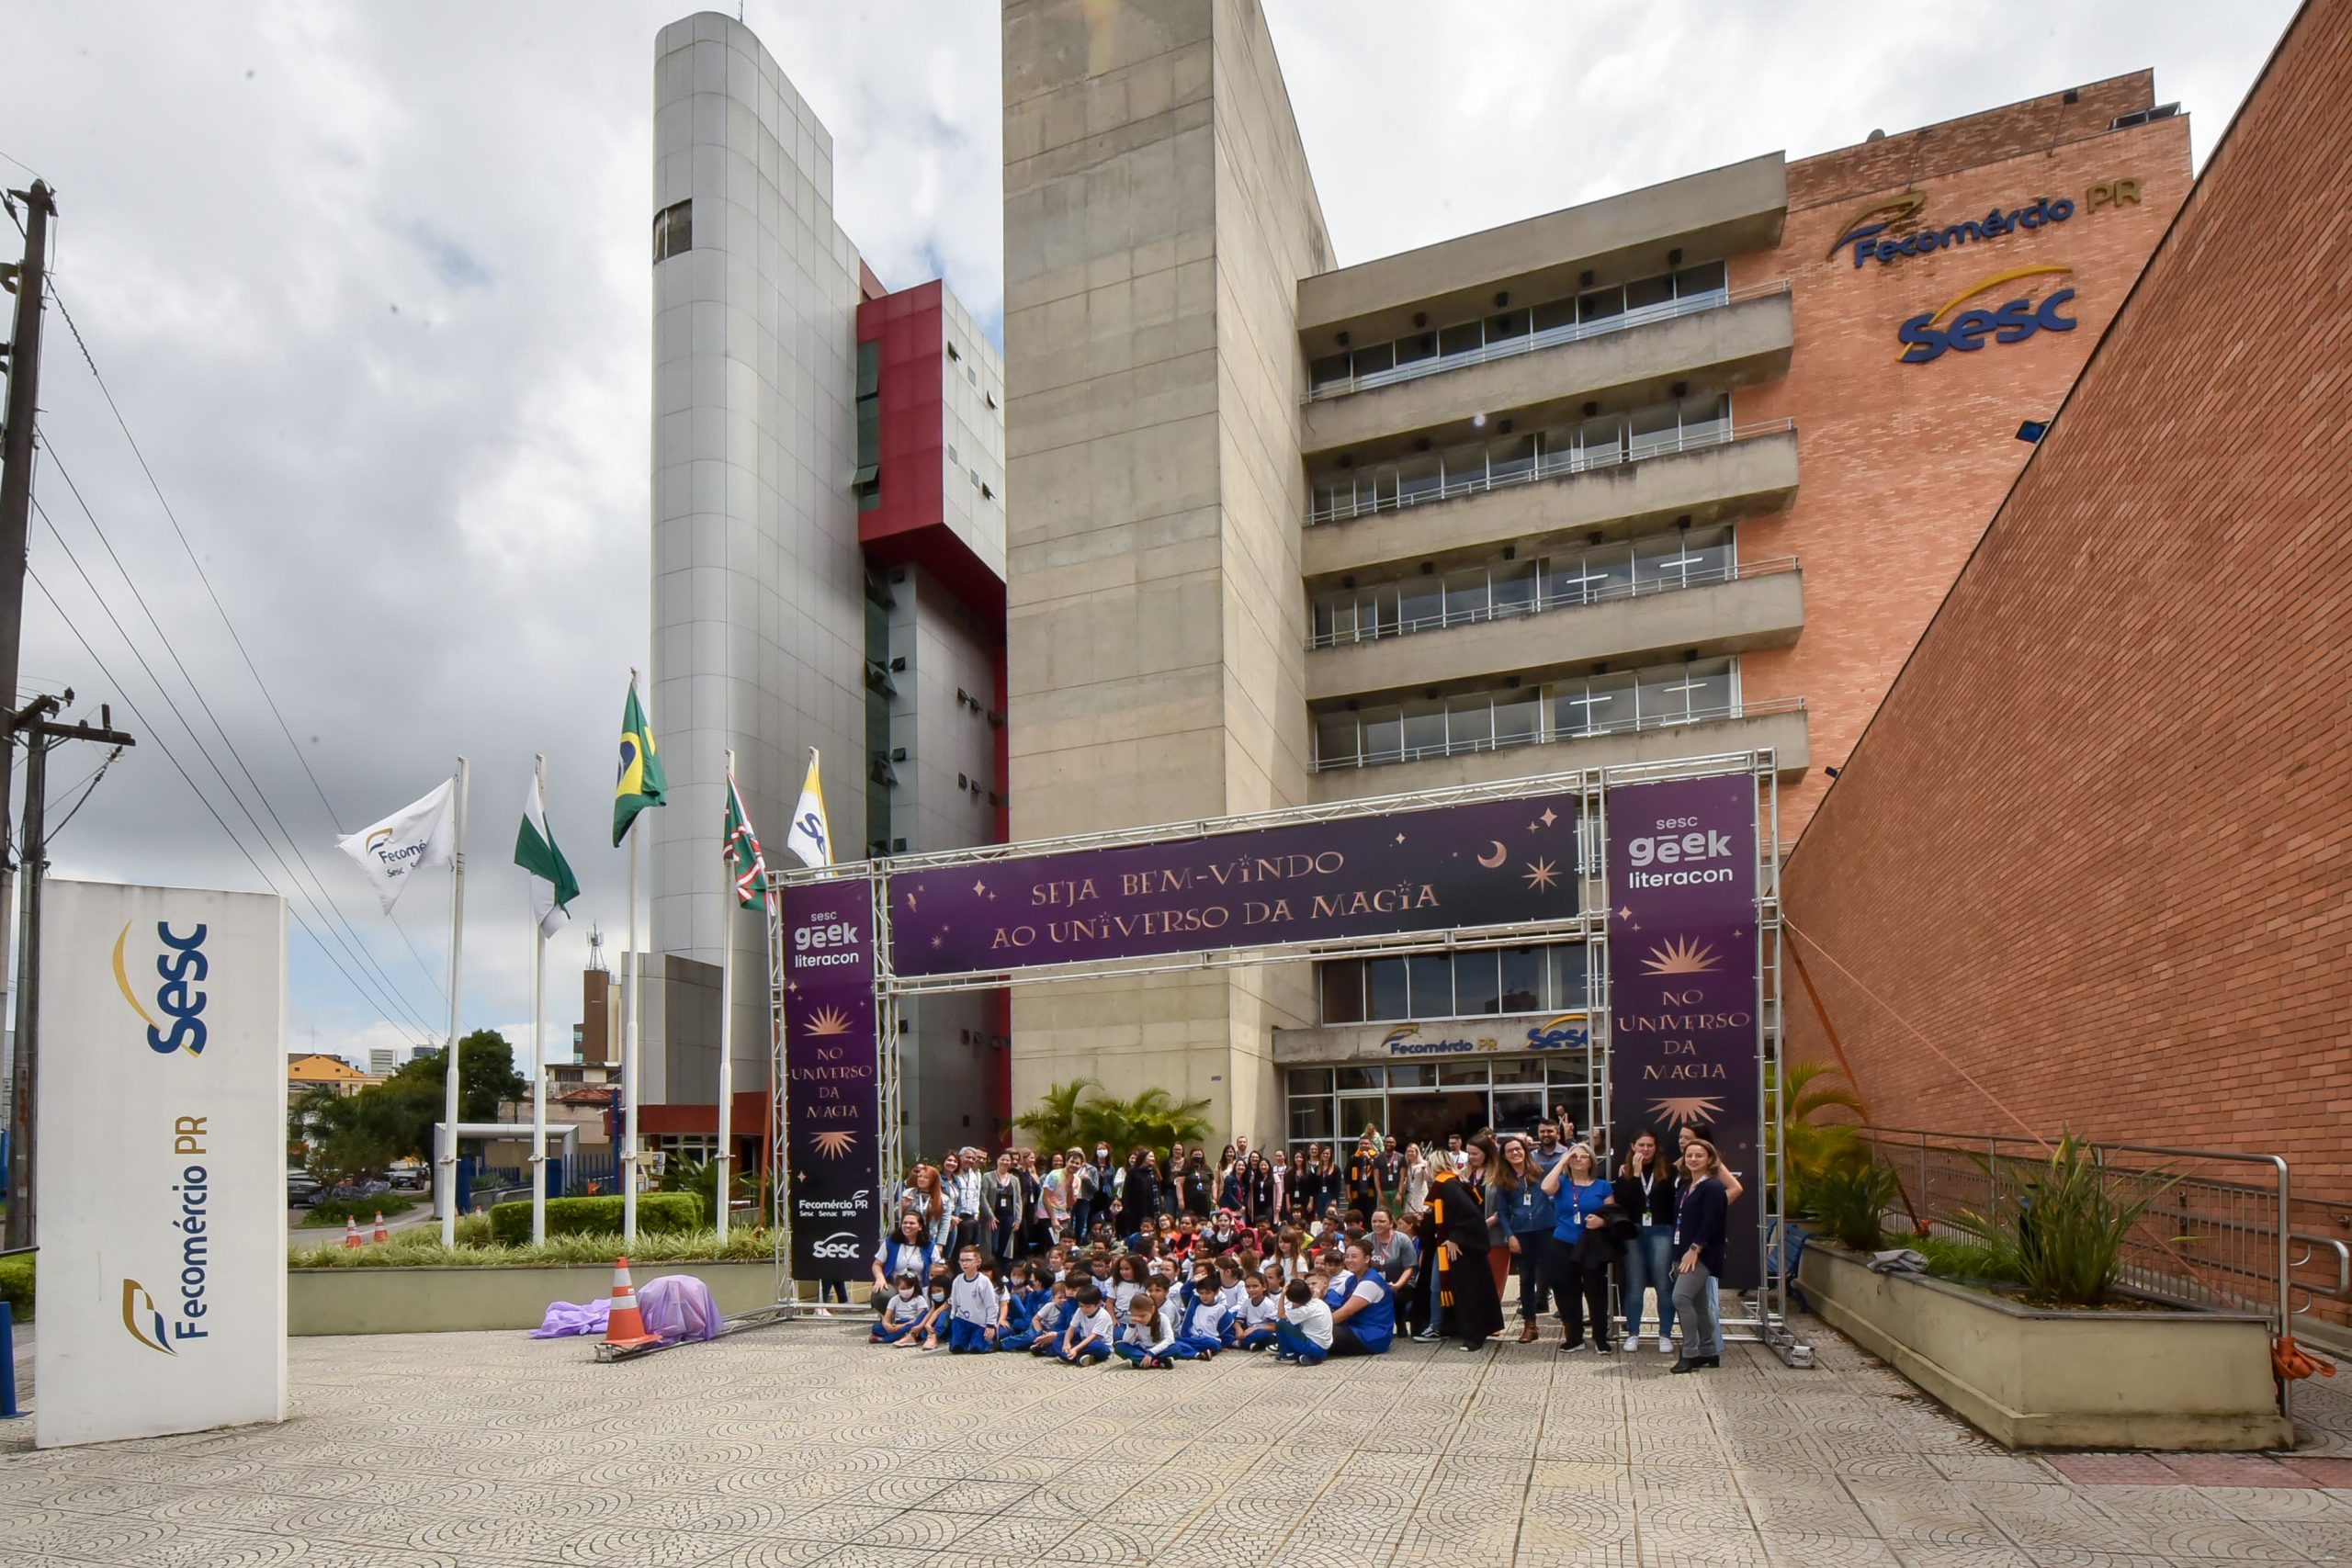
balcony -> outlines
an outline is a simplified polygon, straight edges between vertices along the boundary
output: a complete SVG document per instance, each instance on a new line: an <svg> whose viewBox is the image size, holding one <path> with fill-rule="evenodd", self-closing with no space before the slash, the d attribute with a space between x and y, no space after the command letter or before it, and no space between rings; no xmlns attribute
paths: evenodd
<svg viewBox="0 0 2352 1568"><path fill-rule="evenodd" d="M1731 293L1709 293L1591 321L1566 324L1340 382L1349 392L1310 400L1303 413L1301 446L1308 455L1393 441L1425 432L1451 440L1468 434L1473 414L1508 412L1525 428L1563 414L1593 397L1647 401L1679 380L1729 390L1784 376L1794 344L1789 283L1782 280Z"/></svg>
<svg viewBox="0 0 2352 1568"><path fill-rule="evenodd" d="M1776 753L1776 772L1784 781L1803 776L1810 762L1805 700L1802 696L1740 701L1702 709L1685 718L1635 724L1601 732L1548 733L1515 741L1440 745L1373 763L1318 768L1311 783L1313 802L1324 804L1476 783L1489 783L1571 769L1657 761L1770 749Z"/></svg>
<svg viewBox="0 0 2352 1568"><path fill-rule="evenodd" d="M1605 660L1633 660L1691 649L1705 657L1787 646L1797 640L1804 620L1802 575L1795 558L1780 558L1659 578L1578 585L1566 593L1544 588L1520 603L1385 624L1370 633L1330 634L1312 639L1306 671L1309 701L1469 681Z"/></svg>
<svg viewBox="0 0 2352 1568"><path fill-rule="evenodd" d="M1556 450L1540 447L1532 462L1498 465L1429 487L1364 485L1347 497L1327 494L1313 513L1302 543L1302 572L1311 580L1444 555L1498 550L1505 545L1690 515L1698 523L1784 509L1797 489L1797 441L1791 420L1782 419L1625 442L1600 450L1566 444Z"/></svg>

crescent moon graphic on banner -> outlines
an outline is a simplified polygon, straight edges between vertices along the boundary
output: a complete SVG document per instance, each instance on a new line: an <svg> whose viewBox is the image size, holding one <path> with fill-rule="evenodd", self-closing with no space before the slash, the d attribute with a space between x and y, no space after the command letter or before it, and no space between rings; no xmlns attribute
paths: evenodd
<svg viewBox="0 0 2352 1568"><path fill-rule="evenodd" d="M1508 857L1508 850L1503 842L1498 840L1493 842L1491 856L1477 856L1477 863L1484 867L1490 869L1501 866Z"/></svg>

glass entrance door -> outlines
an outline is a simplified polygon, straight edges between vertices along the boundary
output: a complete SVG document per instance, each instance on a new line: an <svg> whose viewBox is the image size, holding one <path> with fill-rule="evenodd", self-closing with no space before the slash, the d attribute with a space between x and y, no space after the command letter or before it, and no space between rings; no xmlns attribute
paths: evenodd
<svg viewBox="0 0 2352 1568"><path fill-rule="evenodd" d="M1410 1142L1419 1142L1425 1148L1444 1148L1448 1135L1458 1134L1467 1139L1487 1124L1488 1100L1485 1089L1428 1092L1391 1092L1389 1097L1390 1130L1401 1147Z"/></svg>

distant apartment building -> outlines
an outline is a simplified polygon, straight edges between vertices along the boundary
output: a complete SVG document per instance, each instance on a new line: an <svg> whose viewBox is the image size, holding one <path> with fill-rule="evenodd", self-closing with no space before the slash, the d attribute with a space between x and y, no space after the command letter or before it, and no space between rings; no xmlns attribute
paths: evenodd
<svg viewBox="0 0 2352 1568"><path fill-rule="evenodd" d="M715 1134L721 943L734 952L733 1085L764 1092L769 1063L765 934L756 916L726 914L719 854L724 751L734 750L742 799L775 864L812 747L820 752L835 861L994 841L1005 832L1003 374L1000 354L939 281L886 290L833 219L833 141L754 34L732 17L702 12L662 28L655 51L654 187L650 213L654 282L650 712L670 783L667 807L648 814L651 919L640 1093L672 1139ZM906 1134L923 1148L993 1129L1010 1085L1001 1001L977 996L927 999L905 1011ZM581 1034L583 1061L616 1054L618 987L608 1008L592 973ZM748 1162L765 1114L731 1117Z"/></svg>
<svg viewBox="0 0 2352 1568"><path fill-rule="evenodd" d="M2052 412L2189 189L2188 127L2143 71L1793 161L1776 152L1384 258L1338 265L1261 15L1236 0L1194 0L1139 13L1069 0L1012 0L1004 12L1008 453L1017 500L1008 553L1012 830L1019 839L1385 796L1599 765L1769 750L1781 781L1781 842L1792 843L2030 451L2031 425ZM1077 1076L1207 1100L1218 1127L1301 1142L1373 1122L1405 1136L1526 1122L1589 1081L1574 1052L1519 1053L1510 1043L1589 1007L1586 952L1569 945L1085 982L1023 990L1012 1006L1015 1100ZM1433 1061L1392 1048L1412 1035L1462 1041L1463 1061Z"/></svg>

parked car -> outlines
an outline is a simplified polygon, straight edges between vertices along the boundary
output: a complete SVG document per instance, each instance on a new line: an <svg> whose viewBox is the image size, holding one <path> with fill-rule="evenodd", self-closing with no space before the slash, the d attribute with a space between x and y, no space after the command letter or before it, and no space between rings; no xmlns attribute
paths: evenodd
<svg viewBox="0 0 2352 1568"><path fill-rule="evenodd" d="M287 1193L288 1207L307 1207L320 1201L324 1191L324 1184L305 1171L288 1170L287 1178Z"/></svg>
<svg viewBox="0 0 2352 1568"><path fill-rule="evenodd" d="M372 1177L345 1180L335 1185L331 1195L337 1200L355 1200L378 1196L391 1190L389 1182Z"/></svg>
<svg viewBox="0 0 2352 1568"><path fill-rule="evenodd" d="M428 1186L428 1179L424 1170L413 1168L394 1169L390 1176L390 1185L392 1190L403 1191L422 1191Z"/></svg>

